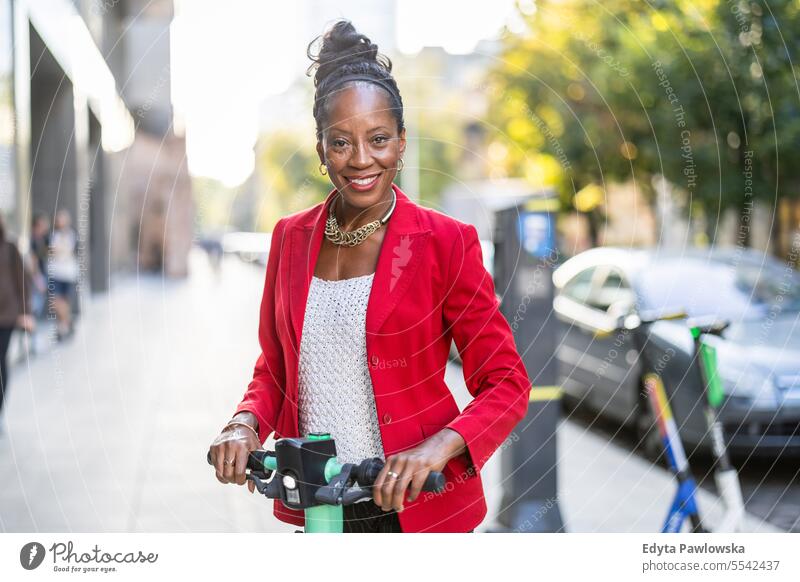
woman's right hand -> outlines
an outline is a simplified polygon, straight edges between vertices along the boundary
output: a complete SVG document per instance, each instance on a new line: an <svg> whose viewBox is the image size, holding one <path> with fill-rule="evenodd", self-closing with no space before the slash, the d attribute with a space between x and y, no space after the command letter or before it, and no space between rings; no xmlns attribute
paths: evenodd
<svg viewBox="0 0 800 582"><path fill-rule="evenodd" d="M231 425L224 428L210 446L211 461L216 471L216 477L222 484L233 483L243 485L246 481L251 494L256 486L252 480L247 481L245 471L249 453L262 447L253 431L239 425Z"/></svg>

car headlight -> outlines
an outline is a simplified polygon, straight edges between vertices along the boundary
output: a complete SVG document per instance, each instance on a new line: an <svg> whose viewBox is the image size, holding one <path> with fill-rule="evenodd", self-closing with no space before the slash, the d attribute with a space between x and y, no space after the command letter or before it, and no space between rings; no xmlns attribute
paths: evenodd
<svg viewBox="0 0 800 582"><path fill-rule="evenodd" d="M718 372L722 381L723 390L728 396L745 399L755 408L775 408L778 404L776 385L770 372L761 368L749 364L744 367L727 364L718 366Z"/></svg>

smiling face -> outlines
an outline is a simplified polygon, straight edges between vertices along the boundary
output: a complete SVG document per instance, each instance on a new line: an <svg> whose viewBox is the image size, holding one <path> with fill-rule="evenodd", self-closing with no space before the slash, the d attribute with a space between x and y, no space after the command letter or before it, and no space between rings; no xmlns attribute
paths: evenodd
<svg viewBox="0 0 800 582"><path fill-rule="evenodd" d="M334 186L344 197L346 204L360 210L366 210L377 203L391 198L391 185L397 173L398 162L406 149L405 128L399 133L397 122L390 109L390 100L382 89L372 84L357 83L344 89L331 98L328 105L326 125L316 149L321 161L327 165L329 177Z"/></svg>

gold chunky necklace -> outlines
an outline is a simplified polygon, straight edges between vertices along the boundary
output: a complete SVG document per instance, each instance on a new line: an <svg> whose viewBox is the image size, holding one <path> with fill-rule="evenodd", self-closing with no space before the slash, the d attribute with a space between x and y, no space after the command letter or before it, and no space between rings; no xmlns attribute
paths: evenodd
<svg viewBox="0 0 800 582"><path fill-rule="evenodd" d="M334 209L335 200L330 203L328 217L326 221L325 236L330 242L339 245L352 247L362 243L369 236L388 221L396 205L396 195L393 191L393 199L391 207L385 216L381 219L370 222L352 231L342 231L335 216Z"/></svg>

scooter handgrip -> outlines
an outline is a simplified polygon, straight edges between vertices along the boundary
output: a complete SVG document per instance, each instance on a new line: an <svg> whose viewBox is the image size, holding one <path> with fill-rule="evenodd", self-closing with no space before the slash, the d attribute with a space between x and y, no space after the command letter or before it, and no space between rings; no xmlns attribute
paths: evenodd
<svg viewBox="0 0 800 582"><path fill-rule="evenodd" d="M356 478L360 485L367 486L371 486L384 466L384 461L378 458L364 460L356 469ZM422 487L422 491L438 492L442 491L446 485L446 479L442 472L431 471L428 475Z"/></svg>
<svg viewBox="0 0 800 582"><path fill-rule="evenodd" d="M266 458L275 454L271 451L261 450L250 451L248 458L247 468L251 470L251 471L262 472L266 470L264 463Z"/></svg>
<svg viewBox="0 0 800 582"><path fill-rule="evenodd" d="M264 462L265 458L271 455L271 451L261 450L254 451L251 451L248 457L247 468L253 471L265 471ZM213 465L210 450L207 454L207 461L209 465Z"/></svg>
<svg viewBox="0 0 800 582"><path fill-rule="evenodd" d="M446 481L444 474L440 472L432 471L428 475L423 485L422 490L432 492L439 492L445 489Z"/></svg>

